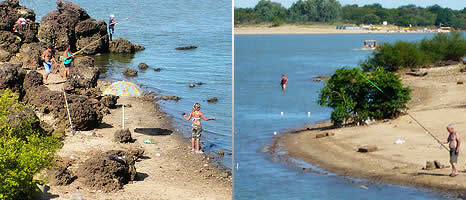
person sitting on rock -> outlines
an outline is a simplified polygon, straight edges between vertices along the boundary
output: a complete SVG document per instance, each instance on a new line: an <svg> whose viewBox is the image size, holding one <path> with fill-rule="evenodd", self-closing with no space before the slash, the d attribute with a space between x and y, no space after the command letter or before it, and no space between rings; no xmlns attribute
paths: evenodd
<svg viewBox="0 0 466 200"><path fill-rule="evenodd" d="M447 143L449 144L450 152L450 161L452 168L452 173L448 176L454 177L458 175L458 172L456 164L457 164L457 160L459 152L460 143L460 137L458 133L455 130L452 125L448 125L447 128L447 130L449 133L448 139L445 141L439 141L437 142L445 144Z"/></svg>
<svg viewBox="0 0 466 200"><path fill-rule="evenodd" d="M65 58L63 62L65 67L64 78L66 79L69 74L69 70L70 70L71 63L73 60L73 58L72 53L70 49L70 45L68 43L66 50L64 52L63 57Z"/></svg>
<svg viewBox="0 0 466 200"><path fill-rule="evenodd" d="M191 112L187 118L185 114L183 114L184 120L189 121L192 117L192 151L194 151L197 153L203 153L200 149L200 141L202 129L201 118L205 120L206 121L212 120L216 120L215 116L211 118L206 118L200 110L201 106L199 103L195 103L193 107ZM196 147L195 145L196 142Z"/></svg>
<svg viewBox="0 0 466 200"><path fill-rule="evenodd" d="M50 46L42 53L41 58L44 62L43 63L45 70L45 79L44 83L47 84L48 77L51 72L51 70L52 62L53 62L57 63L54 57L52 47Z"/></svg>
<svg viewBox="0 0 466 200"><path fill-rule="evenodd" d="M110 15L109 26L109 35L110 41L112 41L112 37L114 33L114 26L118 23L114 21L115 16L112 14Z"/></svg>

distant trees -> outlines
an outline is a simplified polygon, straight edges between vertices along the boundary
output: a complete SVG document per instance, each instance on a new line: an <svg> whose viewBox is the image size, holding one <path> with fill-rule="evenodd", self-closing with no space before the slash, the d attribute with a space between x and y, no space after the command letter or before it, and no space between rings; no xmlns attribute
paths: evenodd
<svg viewBox="0 0 466 200"><path fill-rule="evenodd" d="M437 4L426 8L418 7L414 5L406 5L391 9L384 8L378 3L361 6L356 4L341 6L340 2L336 0L299 0L292 4L288 10L279 3L268 0L260 0L254 8L235 8L235 24L255 24L276 21L281 21L289 23L298 23L317 22L324 23L335 22L359 24L381 24L384 20L391 24L402 26L449 26L458 29L466 29L466 8L459 10L455 10L448 8L443 8Z"/></svg>

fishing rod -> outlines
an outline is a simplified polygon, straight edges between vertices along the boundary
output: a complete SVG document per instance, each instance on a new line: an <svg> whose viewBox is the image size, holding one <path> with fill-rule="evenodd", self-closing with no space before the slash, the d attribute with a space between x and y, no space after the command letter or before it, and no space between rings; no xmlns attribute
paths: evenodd
<svg viewBox="0 0 466 200"><path fill-rule="evenodd" d="M80 53L84 50L97 42L108 35L108 33L104 35L99 38L93 42L84 47L78 51L72 54L71 53L71 57L72 57L78 54L79 53Z"/></svg>
<svg viewBox="0 0 466 200"><path fill-rule="evenodd" d="M425 127L416 119L413 116L407 112L405 113L412 119L422 128L432 137L443 147L448 151L450 150L443 144L439 142L441 141L435 136ZM365 79L375 87L386 97L390 99L392 98L390 97L381 90L376 84L371 81L359 70L358 69L358 73Z"/></svg>

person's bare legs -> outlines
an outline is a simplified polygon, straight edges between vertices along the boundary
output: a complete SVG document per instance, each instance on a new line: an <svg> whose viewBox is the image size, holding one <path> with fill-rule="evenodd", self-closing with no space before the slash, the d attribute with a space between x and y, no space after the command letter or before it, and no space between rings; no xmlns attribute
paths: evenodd
<svg viewBox="0 0 466 200"><path fill-rule="evenodd" d="M458 175L458 173L456 167L456 163L451 163L452 168L452 172L451 175L454 176Z"/></svg>
<svg viewBox="0 0 466 200"><path fill-rule="evenodd" d="M200 148L200 140L198 137L196 140L196 152L201 153Z"/></svg>
<svg viewBox="0 0 466 200"><path fill-rule="evenodd" d="M286 91L286 84L283 84L282 86L282 90L285 91Z"/></svg>
<svg viewBox="0 0 466 200"><path fill-rule="evenodd" d="M195 140L196 139L192 138L192 151L196 150L195 149Z"/></svg>
<svg viewBox="0 0 466 200"><path fill-rule="evenodd" d="M49 73L46 73L45 78L45 84L49 83L48 82L47 80L48 80Z"/></svg>
<svg viewBox="0 0 466 200"><path fill-rule="evenodd" d="M64 77L66 80L69 73L69 68L65 68Z"/></svg>

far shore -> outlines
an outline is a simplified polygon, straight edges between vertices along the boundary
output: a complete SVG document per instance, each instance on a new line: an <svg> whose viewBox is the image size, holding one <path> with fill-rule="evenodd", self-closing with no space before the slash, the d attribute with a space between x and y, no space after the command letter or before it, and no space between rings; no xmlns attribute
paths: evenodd
<svg viewBox="0 0 466 200"><path fill-rule="evenodd" d="M408 116L404 115L396 119L373 122L369 126L333 128L329 122L324 122L314 125L303 127L281 134L275 138L274 143L269 151L273 156L284 155L277 151L287 151L289 156L300 159L339 175L364 178L372 181L430 189L438 191L462 194L466 191L466 180L465 153L466 147L460 146L460 155L458 161L459 175L453 178L449 176L451 167L429 170L422 170L426 165L426 161L439 161L442 165L449 166L449 153L443 148ZM466 100L465 85L457 83L466 80L466 74L459 71L465 66L461 64L451 66L426 69L421 69L429 74L424 77L412 77L401 72L403 83L413 89L412 94L412 99L409 104L410 113L438 138L446 140L448 133L445 128L448 124L452 124L461 135L466 138L462 133L466 133ZM358 148L367 145L374 145L378 148L375 152L363 153L356 152ZM332 133L336 135L320 138L315 136L321 133ZM396 144L397 140L403 143ZM372 186L368 185L369 191Z"/></svg>
<svg viewBox="0 0 466 200"><path fill-rule="evenodd" d="M369 30L350 30L336 29L336 25L293 25L288 24L275 27L271 27L271 25L240 25L234 27L234 33L235 35L272 34L385 34L408 33L430 33L428 32L389 32L386 30L371 31Z"/></svg>

